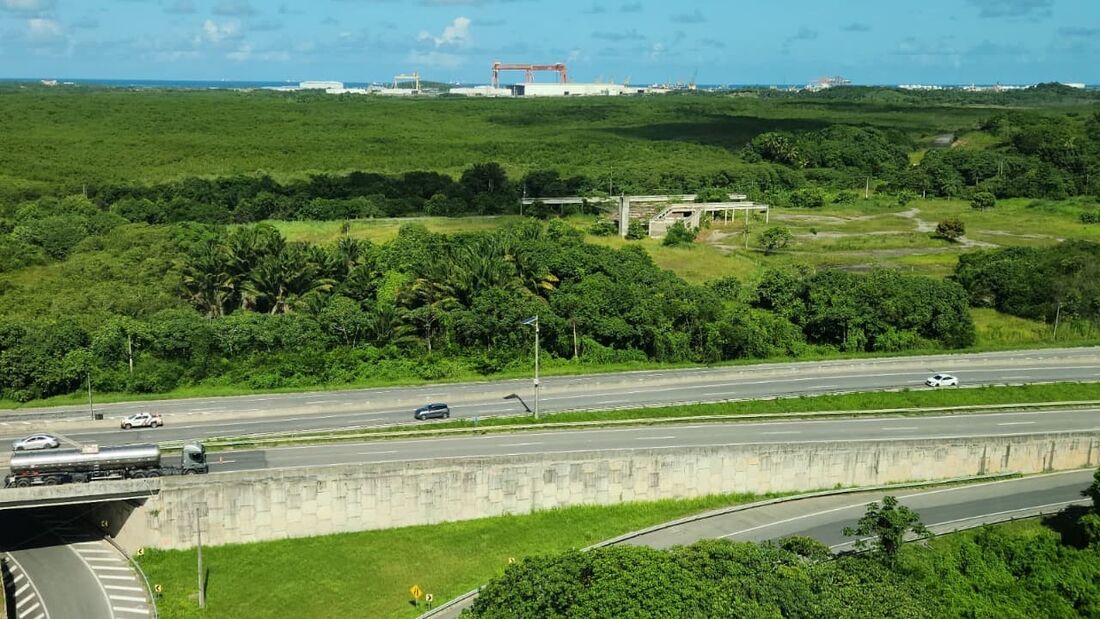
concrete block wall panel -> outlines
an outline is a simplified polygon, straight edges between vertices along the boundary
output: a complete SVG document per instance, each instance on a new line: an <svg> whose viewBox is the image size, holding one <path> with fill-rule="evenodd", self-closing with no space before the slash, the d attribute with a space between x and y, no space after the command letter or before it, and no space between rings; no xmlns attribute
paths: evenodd
<svg viewBox="0 0 1100 619"><path fill-rule="evenodd" d="M693 497L729 492L793 492L1004 472L1034 473L1096 466L1100 435L1082 433L1025 436L898 441L762 444L664 450L617 451L385 463L231 473L162 480L162 493L133 508L117 533L122 544L131 550L140 545L164 548L183 548L195 545L195 521L201 521L204 544L223 544L417 525L533 511L563 506Z"/></svg>

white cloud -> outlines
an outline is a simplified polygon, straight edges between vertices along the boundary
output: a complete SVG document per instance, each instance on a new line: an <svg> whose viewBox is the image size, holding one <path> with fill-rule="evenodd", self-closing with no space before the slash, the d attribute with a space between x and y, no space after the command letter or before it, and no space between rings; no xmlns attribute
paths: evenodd
<svg viewBox="0 0 1100 619"><path fill-rule="evenodd" d="M454 19L451 24L445 27L441 35L437 37L426 31L421 31L417 40L434 42L435 47L439 48L444 47L466 47L471 41L471 35L470 31L471 21L469 18L460 16Z"/></svg>
<svg viewBox="0 0 1100 619"><path fill-rule="evenodd" d="M206 19L203 24L200 32L195 41L196 45L200 45L204 43L215 45L219 45L225 41L235 39L241 35L239 22L232 20L220 24L210 19Z"/></svg>
<svg viewBox="0 0 1100 619"><path fill-rule="evenodd" d="M43 43L54 42L63 38L64 34L61 25L54 20L42 18L27 19L28 37L32 42Z"/></svg>
<svg viewBox="0 0 1100 619"><path fill-rule="evenodd" d="M42 12L53 8L55 4L55 0L0 0L0 8L14 12L28 14Z"/></svg>

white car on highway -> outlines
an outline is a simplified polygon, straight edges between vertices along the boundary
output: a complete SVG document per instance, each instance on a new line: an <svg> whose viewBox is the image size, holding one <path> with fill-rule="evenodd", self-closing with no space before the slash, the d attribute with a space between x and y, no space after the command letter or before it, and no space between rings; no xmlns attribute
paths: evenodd
<svg viewBox="0 0 1100 619"><path fill-rule="evenodd" d="M47 434L32 435L12 442L12 451L19 451L30 450L51 449L59 447L60 441L56 438Z"/></svg>
<svg viewBox="0 0 1100 619"><path fill-rule="evenodd" d="M155 428L163 426L163 421L160 415L146 412L142 412L130 416L123 419L121 423L121 428L125 430L144 427Z"/></svg>
<svg viewBox="0 0 1100 619"><path fill-rule="evenodd" d="M926 385L932 387L949 387L947 386L959 387L959 382L956 376L947 374L937 374L928 378L925 382Z"/></svg>

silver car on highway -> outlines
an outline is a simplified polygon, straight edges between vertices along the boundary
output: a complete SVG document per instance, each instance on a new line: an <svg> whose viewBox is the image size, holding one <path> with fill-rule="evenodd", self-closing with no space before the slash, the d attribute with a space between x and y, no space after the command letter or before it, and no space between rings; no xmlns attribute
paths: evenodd
<svg viewBox="0 0 1100 619"><path fill-rule="evenodd" d="M12 450L17 451L51 449L59 447L60 442L57 438L47 434L34 434L12 442Z"/></svg>

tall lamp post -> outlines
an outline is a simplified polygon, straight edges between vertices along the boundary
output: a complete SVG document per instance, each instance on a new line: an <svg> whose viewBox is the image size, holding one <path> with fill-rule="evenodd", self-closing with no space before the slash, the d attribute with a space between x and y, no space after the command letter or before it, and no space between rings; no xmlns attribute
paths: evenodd
<svg viewBox="0 0 1100 619"><path fill-rule="evenodd" d="M539 379L539 336L540 332L538 314L522 321L522 325L533 325L535 333L534 350L534 418L536 421L539 416L539 390L540 386Z"/></svg>

